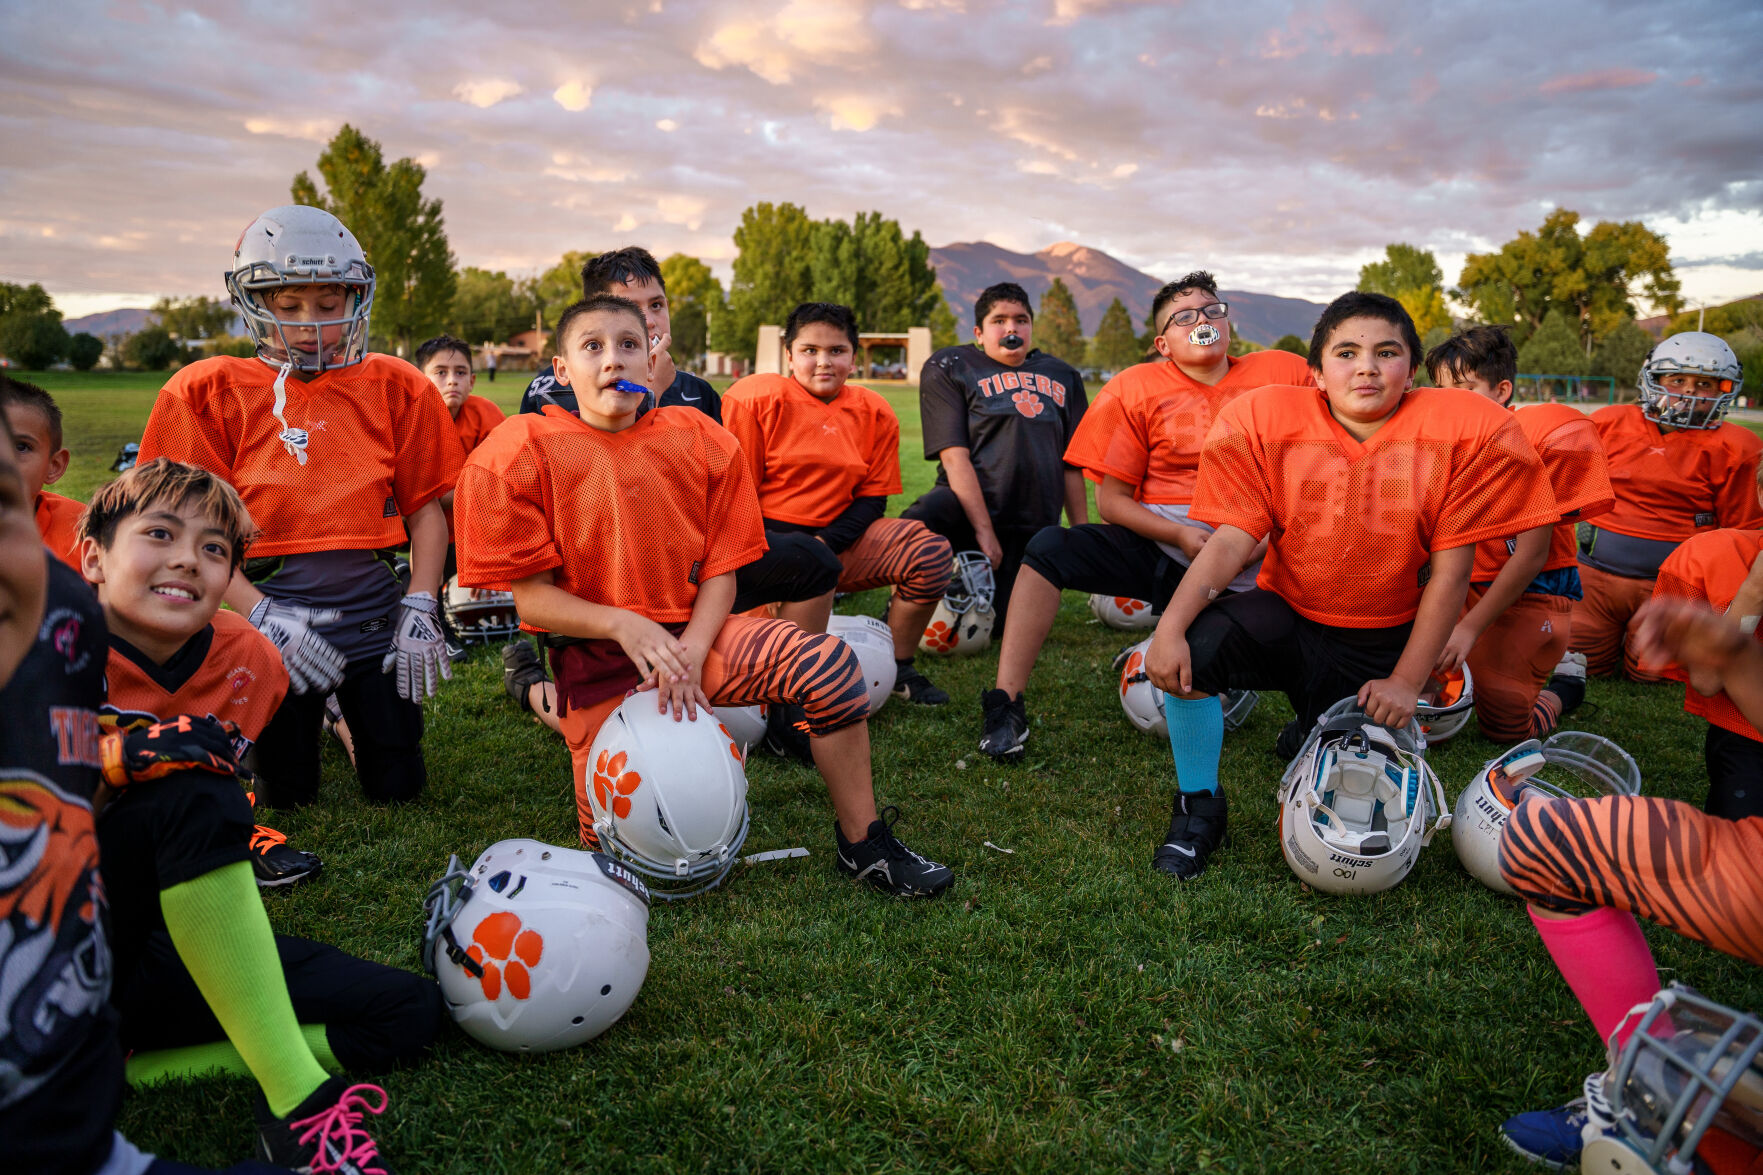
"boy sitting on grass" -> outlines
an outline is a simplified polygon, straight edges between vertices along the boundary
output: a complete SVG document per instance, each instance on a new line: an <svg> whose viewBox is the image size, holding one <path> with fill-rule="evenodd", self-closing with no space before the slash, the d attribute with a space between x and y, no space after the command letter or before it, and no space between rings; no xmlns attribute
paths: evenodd
<svg viewBox="0 0 1763 1175"><path fill-rule="evenodd" d="M12 433L14 458L34 504L36 523L43 542L64 563L78 571L79 564L78 523L84 504L43 488L58 481L68 469L70 453L63 445L62 413L50 395L38 386L0 374L0 385L6 389L7 421Z"/></svg>
<svg viewBox="0 0 1763 1175"><path fill-rule="evenodd" d="M1393 297L1354 291L1331 302L1315 328L1308 359L1317 387L1267 385L1222 407L1203 447L1191 515L1217 528L1182 578L1154 634L1146 670L1165 698L1178 786L1169 832L1154 854L1154 866L1182 880L1198 877L1225 835L1228 803L1217 779L1224 725L1217 694L1230 689L1284 690L1298 715L1281 735L1277 751L1289 760L1323 709L1354 694L1373 722L1399 728L1414 718L1417 700L1463 607L1477 541L1553 524L1560 517L1541 462L1511 415L1485 399L1459 390L1413 388L1419 338L1408 312ZM1265 538L1269 541L1255 589L1220 598Z"/></svg>
<svg viewBox="0 0 1763 1175"><path fill-rule="evenodd" d="M558 320L556 375L576 395L577 415L553 405L510 421L466 461L456 498L462 583L483 588L511 585L524 627L574 640L551 650L562 731L571 751L582 837L593 843L587 757L599 726L632 689L655 690L660 709L697 721L699 709L714 705L793 704L803 706L814 757L832 797L838 864L848 874L899 896L933 896L952 882L952 871L905 848L877 812L872 787L865 683L854 652L836 636L807 633L789 622L730 616L737 569L765 551L765 536L749 466L733 437L700 412L665 405L639 417L653 363L642 313L627 299L599 294L572 305Z"/></svg>

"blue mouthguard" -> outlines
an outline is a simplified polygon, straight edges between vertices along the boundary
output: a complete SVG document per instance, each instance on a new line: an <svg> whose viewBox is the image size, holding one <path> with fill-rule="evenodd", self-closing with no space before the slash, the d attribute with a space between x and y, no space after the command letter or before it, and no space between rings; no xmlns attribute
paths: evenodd
<svg viewBox="0 0 1763 1175"><path fill-rule="evenodd" d="M626 393L645 396L649 395L649 389L641 385L628 380L620 379L614 383L613 388Z"/></svg>

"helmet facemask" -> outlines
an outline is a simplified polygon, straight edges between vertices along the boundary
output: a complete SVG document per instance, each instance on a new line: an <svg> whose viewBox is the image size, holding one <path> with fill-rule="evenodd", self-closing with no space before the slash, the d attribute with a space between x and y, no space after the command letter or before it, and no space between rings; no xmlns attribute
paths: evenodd
<svg viewBox="0 0 1763 1175"><path fill-rule="evenodd" d="M293 278L269 262L260 261L226 275L227 288L255 342L259 359L275 368L291 365L294 370L311 375L361 362L366 349L374 283L373 269L364 261L353 260L335 273ZM284 320L277 315L271 304L274 291L284 288L309 285L335 285L343 288L344 309L338 317L313 320ZM315 332L320 344L309 351L296 344ZM326 345L327 331L336 331L338 338ZM289 261L316 261L322 259L289 257Z"/></svg>
<svg viewBox="0 0 1763 1175"><path fill-rule="evenodd" d="M1730 346L1717 336L1700 332L1687 332L1665 339L1649 354L1640 371L1640 405L1644 418L1666 427L1688 430L1710 430L1718 427L1743 386L1743 370ZM1673 375L1701 376L1715 381L1714 390L1701 392L1667 389L1662 380Z"/></svg>

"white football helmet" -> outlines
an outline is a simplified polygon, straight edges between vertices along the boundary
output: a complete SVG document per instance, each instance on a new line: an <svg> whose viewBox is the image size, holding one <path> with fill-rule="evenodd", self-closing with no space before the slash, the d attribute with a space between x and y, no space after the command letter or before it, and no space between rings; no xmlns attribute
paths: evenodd
<svg viewBox="0 0 1763 1175"><path fill-rule="evenodd" d="M1434 833L1452 823L1443 788L1424 758L1425 738L1413 722L1399 731L1373 723L1351 696L1325 710L1282 779L1278 832L1286 861L1299 878L1316 889L1331 893L1363 895L1390 889L1403 880Z"/></svg>
<svg viewBox="0 0 1763 1175"><path fill-rule="evenodd" d="M478 1042L503 1051L539 1053L570 1047L600 1035L629 1009L645 979L650 959L647 941L649 891L632 872L603 854L557 847L528 839L498 841L483 853L468 872L452 856L446 874L429 889L422 957L424 967L436 976L451 1015Z"/></svg>
<svg viewBox="0 0 1763 1175"><path fill-rule="evenodd" d="M954 574L943 600L939 602L919 644L920 651L941 655L969 655L982 651L989 645L995 620L994 606L995 578L989 560L979 551L965 551L955 554Z"/></svg>
<svg viewBox="0 0 1763 1175"><path fill-rule="evenodd" d="M747 783L741 749L714 713L701 712L695 721L660 713L652 692L628 696L608 717L589 750L589 799L599 843L614 857L651 880L652 895L669 901L694 896L719 885L733 867L748 831Z"/></svg>
<svg viewBox="0 0 1763 1175"><path fill-rule="evenodd" d="M1615 1031L1609 1042L1610 1070L1587 1079L1588 1122L1580 1170L1598 1175L1677 1175L1721 1169L1752 1169L1763 1143L1763 1019L1716 1003L1675 982L1624 1016L1624 1026L1639 1017L1625 1043L1618 1045ZM1727 1136L1721 1141L1737 1162L1716 1168L1707 1154L1697 1154L1712 1128ZM1653 1030L1664 1019L1670 1035L1655 1035Z"/></svg>
<svg viewBox="0 0 1763 1175"><path fill-rule="evenodd" d="M1730 346L1716 335L1698 331L1679 333L1661 341L1651 350L1640 371L1640 405L1643 415L1653 422L1680 429L1715 429L1743 387L1743 368ZM1709 376L1717 381L1713 394L1697 395L1668 391L1661 378L1680 373Z"/></svg>
<svg viewBox="0 0 1763 1175"><path fill-rule="evenodd" d="M897 675L893 636L886 623L876 617L835 615L829 619L827 631L845 641L856 653L864 675L869 698L868 717L873 718L891 696Z"/></svg>
<svg viewBox="0 0 1763 1175"><path fill-rule="evenodd" d="M1415 719L1428 745L1440 745L1461 732L1468 723L1474 708L1473 677L1466 663L1442 679L1436 677L1430 678L1418 701Z"/></svg>
<svg viewBox="0 0 1763 1175"><path fill-rule="evenodd" d="M461 586L456 575L447 581L443 594L446 613L456 635L464 643L504 642L520 635L519 618L511 592Z"/></svg>
<svg viewBox="0 0 1763 1175"><path fill-rule="evenodd" d="M1123 650L1116 658L1114 664L1119 673L1119 686L1122 707L1131 723L1140 730L1163 738L1168 738L1163 693L1150 682L1143 665L1153 638L1146 639ZM1243 725L1258 703L1258 692L1250 690L1232 690L1221 695L1225 731L1235 731Z"/></svg>
<svg viewBox="0 0 1763 1175"><path fill-rule="evenodd" d="M1125 631L1152 629L1156 626L1158 614L1153 612L1149 602L1133 598L1092 594L1089 598L1089 607L1097 619L1107 627Z"/></svg>
<svg viewBox="0 0 1763 1175"><path fill-rule="evenodd" d="M375 289L375 275L355 237L332 213L301 204L273 208L256 217L242 232L236 245L232 269L225 276L227 290L257 345L258 357L276 368L288 365L302 372L315 373L360 362L367 346L369 317ZM284 285L337 284L347 289L341 315L315 322L285 322L276 315L266 295Z"/></svg>
<svg viewBox="0 0 1763 1175"><path fill-rule="evenodd" d="M747 706L723 706L714 708L714 713L741 752L744 761L750 750L764 739L767 729L767 707L763 704Z"/></svg>
<svg viewBox="0 0 1763 1175"><path fill-rule="evenodd" d="M1635 761L1613 741L1589 732L1563 731L1543 742L1525 740L1485 763L1471 783L1458 796L1452 817L1452 844L1467 872L1496 892L1515 895L1499 874L1499 843L1509 815L1531 787L1548 796L1585 798L1600 795L1638 795L1642 779Z"/></svg>

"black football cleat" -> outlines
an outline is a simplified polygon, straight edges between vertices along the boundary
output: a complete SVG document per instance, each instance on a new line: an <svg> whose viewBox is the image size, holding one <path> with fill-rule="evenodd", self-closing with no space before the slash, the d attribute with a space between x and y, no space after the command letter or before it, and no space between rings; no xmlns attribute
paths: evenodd
<svg viewBox="0 0 1763 1175"><path fill-rule="evenodd" d="M1165 841L1154 853L1153 867L1182 880L1191 880L1198 877L1206 868L1211 855L1223 841L1227 829L1228 804L1224 793L1177 792L1171 821Z"/></svg>
<svg viewBox="0 0 1763 1175"><path fill-rule="evenodd" d="M261 888L281 888L316 879L322 871L323 863L317 855L287 846L285 834L263 825L256 825L249 841L249 847L256 884Z"/></svg>
<svg viewBox="0 0 1763 1175"><path fill-rule="evenodd" d="M939 706L947 704L950 699L946 691L936 686L923 675L911 661L897 664L897 676L892 694L914 704L928 706Z"/></svg>
<svg viewBox="0 0 1763 1175"><path fill-rule="evenodd" d="M350 1084L342 1077L332 1077L285 1117L275 1118L259 1094L257 1111L259 1156L271 1164L298 1172L333 1172L337 1175L392 1175L391 1168L379 1154L377 1144L363 1124L364 1114L382 1114L388 1101L382 1088L367 1084ZM369 1099L377 1094L378 1106Z"/></svg>
<svg viewBox="0 0 1763 1175"><path fill-rule="evenodd" d="M1012 700L1004 690L993 689L982 691L983 732L978 746L981 751L1000 763L1013 763L1023 759L1029 731L1026 715L1026 694Z"/></svg>
<svg viewBox="0 0 1763 1175"><path fill-rule="evenodd" d="M855 843L847 841L834 822L839 869L854 878L898 897L935 897L953 882L953 873L947 866L927 859L908 848L893 835L892 829L899 817L898 808L890 806L882 810L880 817L870 825L865 839Z"/></svg>

